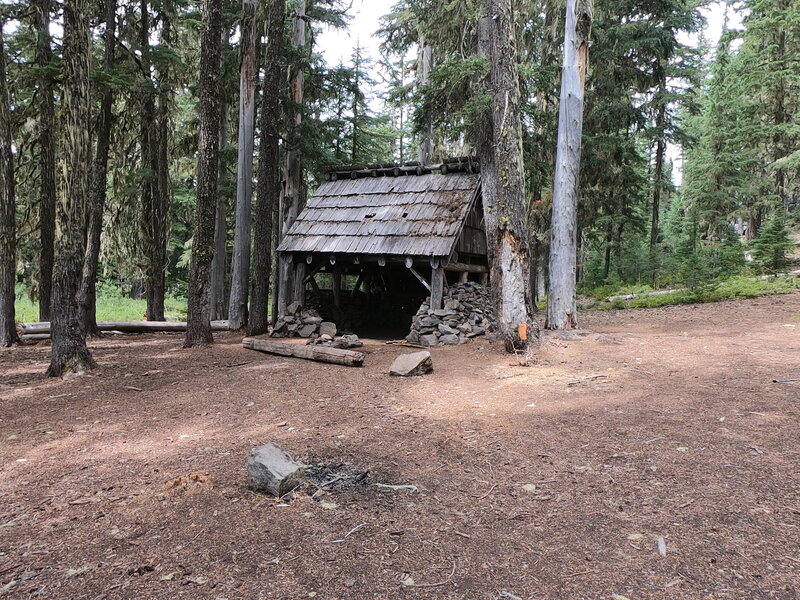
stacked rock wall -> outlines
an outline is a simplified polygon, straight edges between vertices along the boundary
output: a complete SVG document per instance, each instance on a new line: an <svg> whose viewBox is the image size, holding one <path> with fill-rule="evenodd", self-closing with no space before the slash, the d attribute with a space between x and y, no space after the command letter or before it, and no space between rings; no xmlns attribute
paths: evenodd
<svg viewBox="0 0 800 600"><path fill-rule="evenodd" d="M443 309L430 311L430 297L423 303L412 320L412 329L406 339L411 343L427 346L452 345L467 343L470 339L491 332L495 326L495 315L492 309L489 288L476 283L469 282L451 285L443 297Z"/></svg>
<svg viewBox="0 0 800 600"><path fill-rule="evenodd" d="M336 324L329 322L325 322L316 310L309 308L303 308L296 302L287 307L286 315L279 317L271 333L271 337L279 338L294 337L309 338L327 335L332 339L337 333Z"/></svg>

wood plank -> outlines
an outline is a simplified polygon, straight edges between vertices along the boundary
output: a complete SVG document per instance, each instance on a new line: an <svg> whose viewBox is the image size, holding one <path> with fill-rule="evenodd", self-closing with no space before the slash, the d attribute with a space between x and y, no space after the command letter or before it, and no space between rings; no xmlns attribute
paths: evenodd
<svg viewBox="0 0 800 600"><path fill-rule="evenodd" d="M285 343L253 338L244 338L242 344L244 348L275 355L297 358L347 366L362 367L365 357L364 353L322 346L294 344Z"/></svg>
<svg viewBox="0 0 800 600"><path fill-rule="evenodd" d="M444 287L444 268L440 267L432 269L431 284L431 304L430 306L431 310L438 310L442 308Z"/></svg>

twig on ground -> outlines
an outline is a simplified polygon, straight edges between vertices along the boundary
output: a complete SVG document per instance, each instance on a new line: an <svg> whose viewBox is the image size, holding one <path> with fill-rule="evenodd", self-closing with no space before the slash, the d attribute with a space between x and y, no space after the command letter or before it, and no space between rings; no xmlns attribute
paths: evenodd
<svg viewBox="0 0 800 600"><path fill-rule="evenodd" d="M483 495L479 497L477 497L478 500L482 500L488 497L494 490L497 486L497 483L490 488L490 490Z"/></svg>
<svg viewBox="0 0 800 600"><path fill-rule="evenodd" d="M426 588L437 587L445 585L451 581L454 575L456 567L455 560L452 564L452 569L450 575L444 580L440 582L427 584L415 584L409 587Z"/></svg>
<svg viewBox="0 0 800 600"><path fill-rule="evenodd" d="M773 383L784 384L795 382L800 382L800 378L793 378L791 379L773 379Z"/></svg>

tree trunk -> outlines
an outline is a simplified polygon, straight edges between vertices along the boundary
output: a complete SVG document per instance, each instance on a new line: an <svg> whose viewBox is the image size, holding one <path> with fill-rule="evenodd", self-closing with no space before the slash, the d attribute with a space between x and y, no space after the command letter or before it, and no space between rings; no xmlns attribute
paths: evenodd
<svg viewBox="0 0 800 600"><path fill-rule="evenodd" d="M64 88L62 94L62 142L60 171L62 178L57 209L59 226L55 244L52 319L52 346L51 363L46 375L56 377L70 372L81 373L96 366L87 347L81 319L78 300L84 255L84 235L87 223L91 140L90 135L91 98L90 91L90 13L88 0L64 0L63 64L64 74Z"/></svg>
<svg viewBox="0 0 800 600"><path fill-rule="evenodd" d="M280 209L280 240L286 235L299 214L302 188L302 167L299 148L299 137L303 114L299 108L303 103L304 81L304 66L298 62L292 65L290 79L290 90L292 103L290 113L291 128L286 156L286 163L284 177L285 184L282 205ZM278 284L278 314L284 314L292 288L292 264L285 261L279 261ZM292 41L296 51L301 53L305 52L306 34L305 13L307 0L299 0L295 13L294 31Z"/></svg>
<svg viewBox="0 0 800 600"><path fill-rule="evenodd" d="M664 129L664 125L666 114L666 99L662 99L658 111L656 118L656 128L658 136L656 147L653 187L650 246L650 253L654 252L656 246L659 238L659 227L661 203L661 196L663 188L663 174L666 146L666 142ZM659 91L659 95L666 94L666 81L662 80Z"/></svg>
<svg viewBox="0 0 800 600"><path fill-rule="evenodd" d="M243 0L243 12L240 29L242 33L241 43L240 88L236 211L231 287L228 318L230 329L237 330L247 325L248 317L247 309L249 286L251 239L251 212L253 173L255 101L255 88L257 76L256 63L257 20L255 0Z"/></svg>
<svg viewBox="0 0 800 600"><path fill-rule="evenodd" d="M431 164L433 152L433 122L430 114L426 114L423 127L419 150L419 162L423 165ZM431 45L423 43L422 47L420 65L420 77L419 84L423 87L429 83L430 77L430 72L433 66L433 50Z"/></svg>
<svg viewBox="0 0 800 600"><path fill-rule="evenodd" d="M504 340L508 352L523 349L538 339L538 328L532 317L534 306L531 290L522 147L519 82L514 27L514 18L511 0L490 0L488 18L481 22L481 52L489 51L491 59L491 85L492 115L490 147L482 152L494 154L488 162L492 180L482 183L482 189L492 188L489 199L484 195L484 212L486 224L492 297L497 314L499 331Z"/></svg>
<svg viewBox="0 0 800 600"><path fill-rule="evenodd" d="M96 320L96 286L103 218L107 192L107 172L112 124L113 91L107 79L104 86L98 118L96 152L93 165L90 193L89 223L86 252L84 257L81 287L79 296L81 309L81 320L86 334L92 336L100 336ZM117 0L105 0L105 23L103 73L109 78L113 70L114 55L115 51L116 16Z"/></svg>
<svg viewBox="0 0 800 600"><path fill-rule="evenodd" d="M210 325L209 286L211 265L214 253L214 229L216 197L218 191L221 47L222 23L222 0L203 0L200 73L199 134L197 173L197 202L188 294L187 330L184 347L203 346L214 342Z"/></svg>
<svg viewBox="0 0 800 600"><path fill-rule="evenodd" d="M15 321L16 246L16 205L9 95L6 76L6 59L2 29L0 23L0 347L7 347L19 343Z"/></svg>
<svg viewBox="0 0 800 600"><path fill-rule="evenodd" d="M150 225L151 253L150 260L151 270L147 293L147 320L164 321L166 284L167 250L169 231L170 196L169 157L170 101L172 94L169 84L169 72L167 66L163 66L157 74L158 82L156 97L152 146L153 170L153 218ZM163 10L160 14L161 20L161 46L168 49L171 45L171 25L167 11Z"/></svg>
<svg viewBox="0 0 800 600"><path fill-rule="evenodd" d="M228 198L225 192L228 188L226 163L228 138L228 126L229 118L227 100L224 93L220 96L220 122L219 145L220 154L219 167L219 190L215 212L214 257L212 261L210 284L210 320L224 319L227 315L227 308L225 297L227 257L227 224ZM227 29L223 27L222 48L221 52L224 56L229 41Z"/></svg>
<svg viewBox="0 0 800 600"><path fill-rule="evenodd" d="M51 0L35 0L34 7L36 23L37 41L35 62L40 71L40 81L38 93L38 133L40 182L39 187L40 250L39 271L39 320L49 320L51 315L52 289L55 225L56 183L54 81L51 73L53 58L49 29L50 21Z"/></svg>
<svg viewBox="0 0 800 600"><path fill-rule="evenodd" d="M576 287L577 233L577 208L578 202L584 90L586 73L588 65L588 49L592 17L592 0L567 0L564 54L559 115L557 154L554 180L552 226L550 253L549 283L546 321L549 329L577 329Z"/></svg>
<svg viewBox="0 0 800 600"><path fill-rule="evenodd" d="M282 86L281 61L285 15L285 0L271 0L268 13L269 17L265 63L265 75L262 90L262 101L260 117L260 129L257 201L255 214L251 309L248 327L249 336L267 333L270 283L272 242L272 223L273 207L277 205L280 194L280 185L277 168L279 153L278 145L280 116L279 93Z"/></svg>

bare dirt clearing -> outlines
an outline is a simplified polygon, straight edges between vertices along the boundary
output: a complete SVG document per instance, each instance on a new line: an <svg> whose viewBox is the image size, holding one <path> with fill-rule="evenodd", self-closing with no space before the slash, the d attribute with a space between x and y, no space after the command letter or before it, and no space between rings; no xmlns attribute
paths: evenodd
<svg viewBox="0 0 800 600"><path fill-rule="evenodd" d="M800 294L750 300L663 309L586 314L581 325L603 335L586 341L550 341L533 368L516 367L499 345L481 341L465 346L432 349L436 373L417 379L390 378L386 371L401 348L368 342L366 367L357 369L264 355L240 348L240 338L223 333L209 350L181 350L181 335L111 337L91 344L101 369L90 377L55 382L42 378L50 353L45 346L0 351L0 595L17 598L135 598L282 599L408 598L531 599L780 598L800 598L800 383L776 384L773 379L800 378ZM280 503L246 490L245 459L253 446L274 440L299 459L330 465L330 473L370 473L351 485L308 486Z"/></svg>

